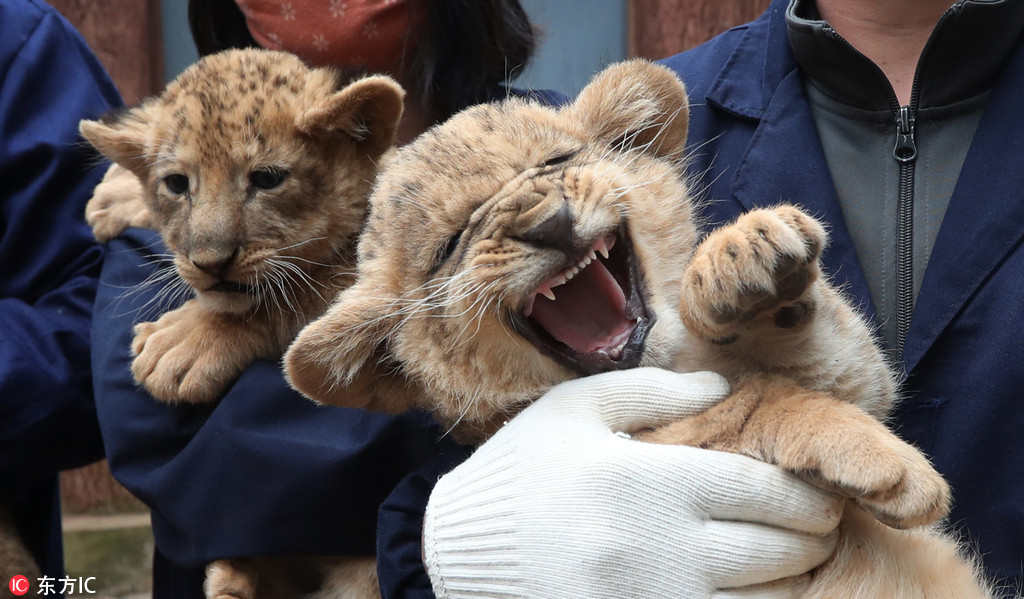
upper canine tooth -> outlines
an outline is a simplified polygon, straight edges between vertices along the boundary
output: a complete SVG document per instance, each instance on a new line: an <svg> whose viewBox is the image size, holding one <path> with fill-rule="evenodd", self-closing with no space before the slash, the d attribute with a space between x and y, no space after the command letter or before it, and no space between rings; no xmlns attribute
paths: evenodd
<svg viewBox="0 0 1024 599"><path fill-rule="evenodd" d="M556 298L554 293L551 288L541 289L540 293L550 300L554 301Z"/></svg>
<svg viewBox="0 0 1024 599"><path fill-rule="evenodd" d="M616 237L612 234L608 234L602 241L605 249L605 256L607 259L607 252L611 250L615 245L616 241Z"/></svg>

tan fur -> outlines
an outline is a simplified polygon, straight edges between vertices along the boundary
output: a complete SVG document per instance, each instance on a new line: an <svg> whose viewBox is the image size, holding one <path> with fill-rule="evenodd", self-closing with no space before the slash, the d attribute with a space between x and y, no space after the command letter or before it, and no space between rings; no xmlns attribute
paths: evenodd
<svg viewBox="0 0 1024 599"><path fill-rule="evenodd" d="M302 331L285 356L286 373L297 390L326 403L395 411L418 405L431 410L461 438L478 443L553 384L590 372L641 365L721 372L732 381L734 393L708 412L655 431L634 431L647 441L690 444L750 455L781 466L850 498L838 553L812 576L809 597L982 597L988 592L953 540L927 527L949 510L949 488L921 454L882 425L895 397L895 382L863 321L819 272L818 260L826 239L822 225L792 206L752 212L700 242L682 161L687 124L686 91L671 71L640 60L615 65L596 77L575 102L559 110L517 100L471 108L401 149L379 178L360 245L357 282L323 316ZM617 279L634 340L649 325L642 347L622 342L610 307L599 313L597 303L616 306L614 295L593 282L608 280L586 261L587 253L614 239L617 247L601 265ZM538 327L548 288L568 296L591 320L563 311L556 314L576 332L567 335L556 323ZM643 284L628 276L630 252L641 270ZM558 286L566 272L584 278Z"/></svg>
<svg viewBox="0 0 1024 599"><path fill-rule="evenodd" d="M86 206L86 219L98 241L106 242L116 237L129 227L139 227L153 229L157 227L145 201L145 191L142 187L142 183L136 175L114 163L108 170Z"/></svg>
<svg viewBox="0 0 1024 599"><path fill-rule="evenodd" d="M355 240L364 220L367 197L380 162L393 143L402 108L403 91L391 78L376 76L345 83L332 69L312 69L290 54L261 50L236 50L208 56L181 74L163 93L126 112L101 121L82 121L80 128L84 137L115 163L87 207L87 217L98 239L110 239L131 225L157 228L170 251L180 280L195 297L153 322L137 323L132 344L134 378L156 398L170 402L204 402L214 400L256 358L278 359L299 328L323 312L339 290L350 284ZM268 561L224 560L212 564L207 590L210 597L274 597L272 580L289 578L271 573L295 571ZM336 572L325 566L307 579L315 584L330 575L323 599L340 597L348 566ZM361 573L358 589L366 590Z"/></svg>
<svg viewBox="0 0 1024 599"><path fill-rule="evenodd" d="M350 558L346 557L254 557L215 561L207 566L204 590L208 599L372 599L380 596L376 572L376 560L371 557Z"/></svg>

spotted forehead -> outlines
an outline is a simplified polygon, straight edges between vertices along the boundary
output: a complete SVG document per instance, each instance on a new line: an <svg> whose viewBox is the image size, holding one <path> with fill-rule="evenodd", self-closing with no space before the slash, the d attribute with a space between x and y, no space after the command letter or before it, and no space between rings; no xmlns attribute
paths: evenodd
<svg viewBox="0 0 1024 599"><path fill-rule="evenodd" d="M167 89L160 102L164 144L171 135L175 142L193 145L202 154L227 151L232 144L240 140L260 142L262 137L291 128L295 120L296 111L311 101L312 94L326 83L329 89L320 89L321 93L331 93L332 84L312 77L313 73L293 57L277 53L261 53L210 56L187 71Z"/></svg>

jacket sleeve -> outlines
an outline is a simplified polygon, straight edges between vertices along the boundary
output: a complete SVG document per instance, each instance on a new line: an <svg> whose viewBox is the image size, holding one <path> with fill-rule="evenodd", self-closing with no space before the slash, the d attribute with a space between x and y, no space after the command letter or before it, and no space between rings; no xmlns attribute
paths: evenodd
<svg viewBox="0 0 1024 599"><path fill-rule="evenodd" d="M103 172L77 135L78 120L99 117L120 103L117 92L82 40L58 14L29 3L0 2L0 91L0 235L0 473L40 474L78 466L100 458L102 453L90 381L89 340L90 318L102 254L83 218L85 204Z"/></svg>
<svg viewBox="0 0 1024 599"><path fill-rule="evenodd" d="M422 559L422 531L424 514L429 497L439 478L463 462L471 452L471 448L453 444L443 448L431 459L412 472L399 483L381 506L379 515L377 565L382 599L434 599L434 593Z"/></svg>
<svg viewBox="0 0 1024 599"><path fill-rule="evenodd" d="M441 433L427 416L415 412L396 417L314 404L290 389L275 362L255 362L218 402L205 405L171 405L156 401L134 383L130 372L132 327L135 322L152 320L175 304L169 289L146 281L159 280L158 271L171 266L158 258L167 252L154 231L133 228L109 244L97 297L93 331L97 405L111 469L118 479L151 507L157 546L166 557L181 565L198 565L216 558L268 554L373 554L379 505L402 476L435 452Z"/></svg>

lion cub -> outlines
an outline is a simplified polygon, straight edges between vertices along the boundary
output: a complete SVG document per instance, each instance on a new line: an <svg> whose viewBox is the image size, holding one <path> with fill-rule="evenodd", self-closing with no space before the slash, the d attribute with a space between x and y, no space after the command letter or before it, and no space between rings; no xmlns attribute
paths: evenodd
<svg viewBox="0 0 1024 599"><path fill-rule="evenodd" d="M101 121L82 121L81 134L115 164L87 208L87 217L98 238L108 239L130 226L148 226L157 230L172 254L177 274L195 296L153 322L142 322L134 328L132 374L155 398L170 402L203 402L215 400L250 363L259 358L278 359L303 325L322 314L339 290L351 284L356 236L362 227L369 193L383 155L392 146L403 107L403 89L389 77L373 76L349 82L334 70L307 67L294 55L263 50L234 50L208 56L181 74L162 94ZM209 570L208 596L271 597L264 590L273 559L247 562L215 562ZM365 577L373 578L372 559ZM255 593L258 572L262 591Z"/></svg>
<svg viewBox="0 0 1024 599"><path fill-rule="evenodd" d="M557 110L518 100L468 109L401 150L380 175L359 249L358 279L321 318L303 329L285 356L286 375L297 390L325 403L392 411L425 406L464 440L480 442L551 386L574 377L639 366L718 371L732 380L734 393L705 414L653 431L628 431L647 441L686 444L746 454L780 466L848 497L837 554L814 574L808 597L983 597L988 592L954 542L927 527L948 512L949 488L923 456L880 424L895 397L895 383L864 322L820 273L818 261L827 237L821 225L793 206L754 211L700 240L684 169L688 101L682 84L670 70L639 60L610 67L591 82L574 103Z"/></svg>
<svg viewBox="0 0 1024 599"><path fill-rule="evenodd" d="M349 275L355 240L365 216L366 200L382 155L392 145L403 102L403 91L391 78L376 76L347 83L331 69L309 69L294 55L263 50L233 50L206 57L181 74L163 93L134 108L100 121L82 121L82 136L125 171L108 173L107 183L125 186L123 190L97 195L86 209L95 231L108 238L133 224L152 223L172 253L178 274L196 296L154 322L136 325L132 372L153 396L166 401L203 402L213 400L256 358L279 358L299 328L323 312L338 290L352 281ZM139 210L131 174L142 182L145 210Z"/></svg>

